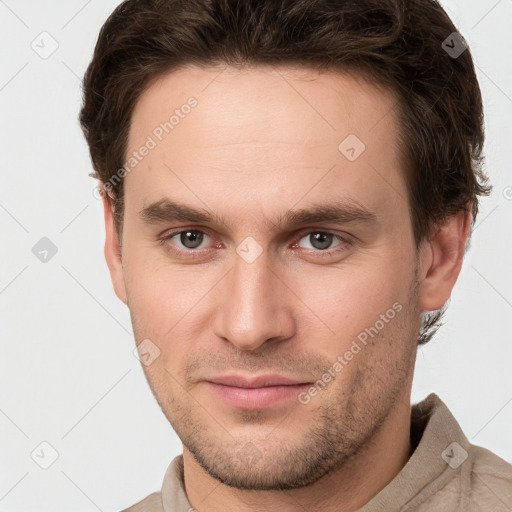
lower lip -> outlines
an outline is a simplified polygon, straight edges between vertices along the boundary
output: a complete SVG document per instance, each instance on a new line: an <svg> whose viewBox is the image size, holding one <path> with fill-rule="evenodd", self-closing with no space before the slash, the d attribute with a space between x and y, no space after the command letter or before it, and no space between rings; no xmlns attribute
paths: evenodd
<svg viewBox="0 0 512 512"><path fill-rule="evenodd" d="M245 388L223 385L207 381L206 383L214 394L230 405L235 407L247 409L257 409L269 407L291 397L295 397L308 386L308 384L288 385L280 385L256 388Z"/></svg>

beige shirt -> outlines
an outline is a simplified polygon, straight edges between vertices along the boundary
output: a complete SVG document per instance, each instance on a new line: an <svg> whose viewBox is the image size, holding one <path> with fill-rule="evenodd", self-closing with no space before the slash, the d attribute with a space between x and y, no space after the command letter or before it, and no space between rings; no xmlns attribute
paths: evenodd
<svg viewBox="0 0 512 512"><path fill-rule="evenodd" d="M362 508L359 512L404 512L408 511L463 512L512 512L512 465L486 449L470 444L457 422L447 407L433 392L425 400L411 407L411 442L416 448L406 464L393 480ZM183 474L183 457L179 454L170 464L165 474L161 491L152 494L123 512L194 512L185 493Z"/></svg>

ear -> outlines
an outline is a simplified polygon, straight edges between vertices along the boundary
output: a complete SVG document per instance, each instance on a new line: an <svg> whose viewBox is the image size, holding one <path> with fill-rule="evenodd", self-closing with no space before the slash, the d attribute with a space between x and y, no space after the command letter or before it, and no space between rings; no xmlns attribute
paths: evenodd
<svg viewBox="0 0 512 512"><path fill-rule="evenodd" d="M442 223L436 227L432 235L423 247L422 267L421 276L420 309L424 311L434 311L443 307L449 299L453 288L458 277L462 266L466 245L471 229L472 216L471 209L467 211L461 211L449 217Z"/></svg>
<svg viewBox="0 0 512 512"><path fill-rule="evenodd" d="M102 194L104 211L105 227L106 238L104 252L106 260L110 273L114 289L116 294L121 301L127 304L127 300L122 261L122 255L121 246L117 232L115 228L114 215L113 216L114 208L113 202L104 189Z"/></svg>

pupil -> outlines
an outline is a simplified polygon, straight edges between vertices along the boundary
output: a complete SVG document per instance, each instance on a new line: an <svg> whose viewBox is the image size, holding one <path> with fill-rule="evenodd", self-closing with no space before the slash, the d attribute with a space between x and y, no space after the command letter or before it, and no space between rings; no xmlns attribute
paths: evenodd
<svg viewBox="0 0 512 512"><path fill-rule="evenodd" d="M181 234L181 243L188 248L195 248L201 244L203 235L196 231L186 231Z"/></svg>
<svg viewBox="0 0 512 512"><path fill-rule="evenodd" d="M316 234L312 235L314 242L315 243L312 243L313 246L319 249L323 249L328 248L331 242L331 239L332 235L325 233L315 233Z"/></svg>

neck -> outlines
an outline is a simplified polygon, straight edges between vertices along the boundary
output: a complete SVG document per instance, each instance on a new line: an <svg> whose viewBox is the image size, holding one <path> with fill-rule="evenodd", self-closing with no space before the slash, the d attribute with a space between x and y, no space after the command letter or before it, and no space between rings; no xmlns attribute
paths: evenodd
<svg viewBox="0 0 512 512"><path fill-rule="evenodd" d="M282 512L303 512L303 510L329 512L349 512L358 510L389 484L407 462L412 450L410 439L410 389L404 395L399 397L383 424L360 452L356 454L341 467L325 476L310 486L286 491L270 491L240 490L224 485L209 475L198 463L190 452L184 446L183 453L185 490L190 503L197 512L224 512L228 511L251 512L266 510L278 510Z"/></svg>

